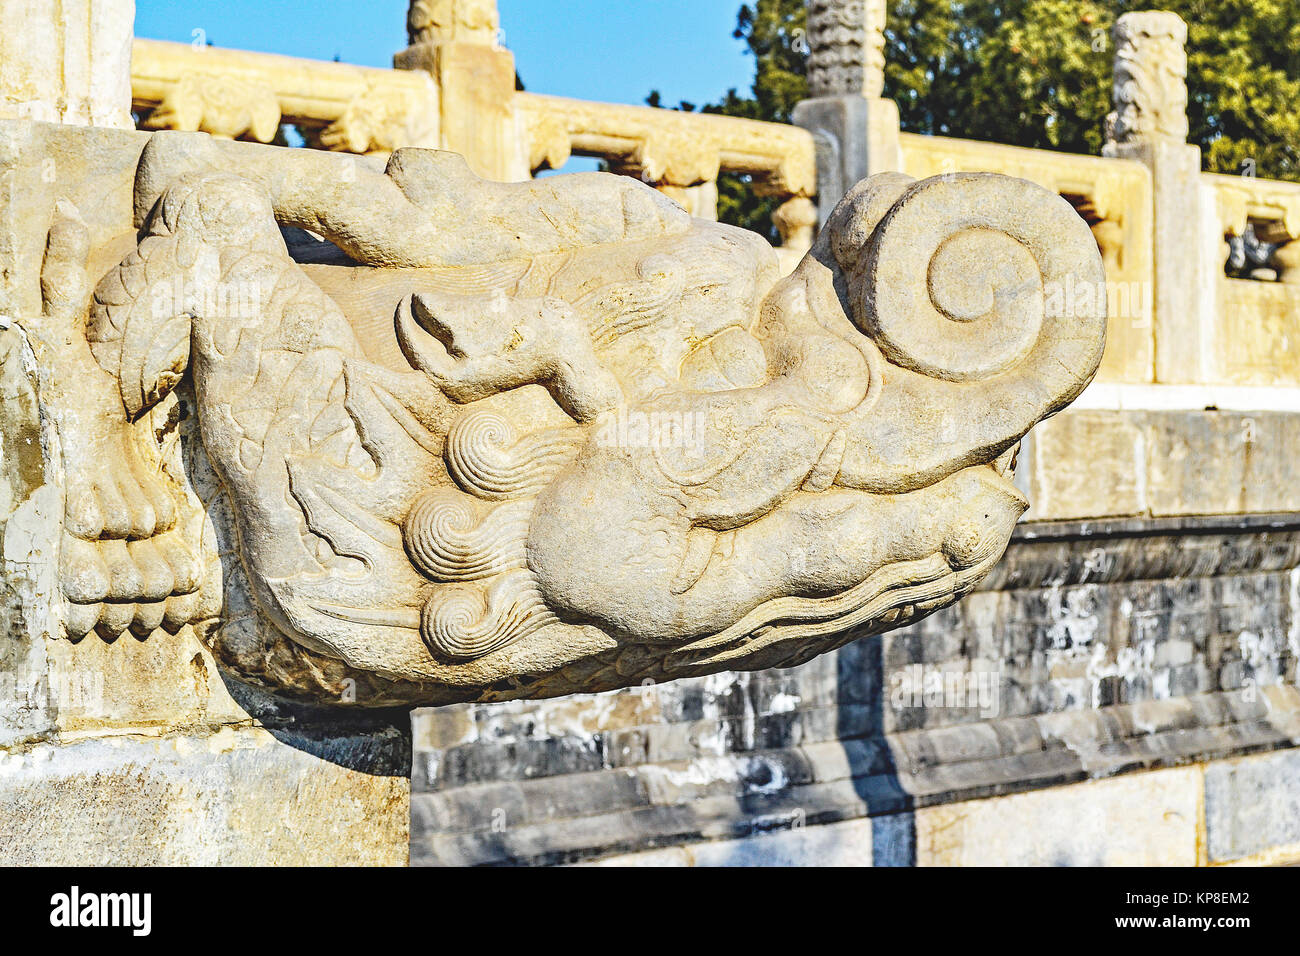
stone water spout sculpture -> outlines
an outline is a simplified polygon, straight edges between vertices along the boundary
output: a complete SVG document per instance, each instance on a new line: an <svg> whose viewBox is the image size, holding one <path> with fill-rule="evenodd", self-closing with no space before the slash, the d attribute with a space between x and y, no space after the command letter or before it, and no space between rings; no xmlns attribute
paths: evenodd
<svg viewBox="0 0 1300 956"><path fill-rule="evenodd" d="M906 623L960 598L998 561L1026 502L1010 481L1018 441L1037 421L1062 409L1090 382L1103 352L1104 295L1082 314L1047 314L1052 286L1103 282L1101 259L1088 227L1064 200L1027 182L994 175L877 176L849 191L796 271L781 279L768 244L744 230L696 220L640 182L596 173L507 185L478 180L455 154L399 149L383 172L344 158L163 132L150 138L135 172L136 233L107 249L70 204L57 208L44 263L45 307L84 333L83 405L95 407L93 430L71 421L62 574L68 636L87 640L194 627L235 675L295 697L376 705L548 696L735 669L793 665L854 639Z"/></svg>

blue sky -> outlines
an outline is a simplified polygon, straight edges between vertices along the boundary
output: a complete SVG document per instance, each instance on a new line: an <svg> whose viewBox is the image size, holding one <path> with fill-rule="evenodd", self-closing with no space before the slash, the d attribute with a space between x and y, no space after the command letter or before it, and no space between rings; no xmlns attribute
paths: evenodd
<svg viewBox="0 0 1300 956"><path fill-rule="evenodd" d="M641 103L651 89L658 88L670 105L684 99L699 104L718 99L731 86L746 91L752 81L754 63L731 33L741 0L498 0L506 45L514 52L519 73L530 91L616 102ZM405 46L405 0L136 0L136 35L190 43L198 29L214 45L361 64L380 67L391 66L391 56Z"/></svg>

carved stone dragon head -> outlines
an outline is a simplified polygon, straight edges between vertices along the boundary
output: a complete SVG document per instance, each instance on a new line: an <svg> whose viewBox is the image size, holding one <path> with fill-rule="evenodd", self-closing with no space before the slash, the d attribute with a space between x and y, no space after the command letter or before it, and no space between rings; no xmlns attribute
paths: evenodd
<svg viewBox="0 0 1300 956"><path fill-rule="evenodd" d="M117 420L108 452L70 463L63 570L69 636L194 627L235 675L295 697L384 705L551 696L737 669L794 665L851 640L910 622L960 598L998 561L1026 502L1010 481L1018 441L1036 422L1069 404L1094 375L1103 352L1105 295L1074 315L1050 314L1051 287L1105 281L1092 233L1065 200L1027 182L989 174L873 177L848 192L795 272L779 277L773 251L753 233L691 218L669 200L631 179L592 173L508 185L478 180L454 154L399 149L383 173L347 157L164 133L151 137L135 174L135 233L118 265L82 281L89 241L75 209L63 208L52 230L45 268L66 309L85 311L87 343L111 390L99 399Z"/></svg>

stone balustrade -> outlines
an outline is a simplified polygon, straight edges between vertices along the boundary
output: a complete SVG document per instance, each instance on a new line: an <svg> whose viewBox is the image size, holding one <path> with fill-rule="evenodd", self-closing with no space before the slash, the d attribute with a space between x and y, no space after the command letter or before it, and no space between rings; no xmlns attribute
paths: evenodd
<svg viewBox="0 0 1300 956"><path fill-rule="evenodd" d="M297 127L311 147L382 156L401 146L450 147L440 128L440 87L432 74L422 69L390 70L137 38L133 51L133 106L141 115L143 128L201 131L220 137L272 142L283 122ZM790 269L811 245L816 177L812 136L798 127L709 114L699 114L518 92L512 96L513 146L520 158L505 165L519 173L561 168L572 154L602 158L616 171L636 176L677 200L698 218L716 219L717 177L721 171L751 176L760 193L786 197L775 219L784 239L783 254Z"/></svg>
<svg viewBox="0 0 1300 956"><path fill-rule="evenodd" d="M271 143L283 122L295 125L312 146L354 153L386 153L403 146L437 146L439 130L438 89L428 74L416 71L387 70L268 54L136 38L132 53L132 100L145 128L207 132L221 138L239 138Z"/></svg>
<svg viewBox="0 0 1300 956"><path fill-rule="evenodd" d="M803 102L796 118L806 128L721 116L567 98L513 90L513 56L498 43L496 5L482 0L459 0L447 7L413 6L410 46L389 70L137 38L132 69L133 104L145 128L206 131L220 137L272 142L284 122L297 127L310 147L382 156L401 146L432 146L461 152L480 175L512 181L563 167L572 155L600 158L614 171L638 177L678 201L697 217L715 218L719 173L747 175L760 193L784 198L773 219L784 240L779 253L788 272L810 246L818 218L814 196L824 212L859 177L893 168L919 178L958 170L996 172L1029 179L1063 195L1089 224L1106 261L1110 343L1098 381L1129 384L1279 385L1300 381L1289 344L1300 251L1300 186L1245 177L1201 175L1196 150L1186 144L1185 28L1175 16L1157 13L1128 15L1116 27L1116 111L1109 121L1105 156L1098 157L899 132L895 105L881 96L883 4L814 4L814 23L833 27L824 43L814 29L814 99ZM1263 248L1269 261L1226 274L1223 268L1247 235L1252 249ZM1201 240L1184 249L1190 219ZM1061 290L1064 300L1103 291Z"/></svg>
<svg viewBox="0 0 1300 956"><path fill-rule="evenodd" d="M1253 177L1205 174L1201 180L1212 197L1206 204L1214 213L1200 232L1211 263L1219 266L1215 278L1215 301L1210 372L1215 378L1252 386L1300 386L1300 241L1300 184L1258 179Z"/></svg>
<svg viewBox="0 0 1300 956"><path fill-rule="evenodd" d="M1248 227L1257 240L1272 247L1265 266L1270 270L1254 277L1266 281L1279 281L1286 284L1300 284L1300 262L1296 258L1300 253L1300 245L1292 245L1300 235L1300 184L1280 181L1258 179L1252 176L1232 176L1206 173L1203 180L1213 192L1217 215L1211 222L1213 233L1225 243L1221 253L1226 257L1232 254L1230 239L1245 237Z"/></svg>
<svg viewBox="0 0 1300 956"><path fill-rule="evenodd" d="M751 175L760 194L810 197L816 190L812 137L800 128L713 114L689 113L524 93L518 97L526 118L532 170L561 167L571 153L604 158L619 170L640 176L643 180L679 188L698 186L715 180L720 170Z"/></svg>

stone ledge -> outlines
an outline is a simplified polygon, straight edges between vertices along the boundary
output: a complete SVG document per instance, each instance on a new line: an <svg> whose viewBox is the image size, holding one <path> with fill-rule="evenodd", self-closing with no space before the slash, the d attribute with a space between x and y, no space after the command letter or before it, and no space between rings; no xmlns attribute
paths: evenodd
<svg viewBox="0 0 1300 956"><path fill-rule="evenodd" d="M1300 864L1300 842L1291 842L1300 831L1297 781L1300 777L1300 751L1286 750L1269 754L1154 771L927 808L910 812L817 825L805 825L743 838L685 842L671 847L604 855L578 864L601 866L899 866L1010 865L1275 866ZM1249 835L1248 845L1230 846L1241 835Z"/></svg>
<svg viewBox="0 0 1300 956"><path fill-rule="evenodd" d="M540 779L478 785L413 795L413 862L475 864L568 862L605 853L674 845L710 836L720 839L745 838L757 832L901 813L1149 770L1211 760L1228 755L1300 746L1300 690L1284 686L1263 688L1254 703L1225 692L1084 711L1015 718L889 735L885 740L841 740L807 748L721 756Z"/></svg>
<svg viewBox="0 0 1300 956"><path fill-rule="evenodd" d="M1200 578L1291 569L1300 566L1300 513L1270 513L1262 514L1111 518L1080 520L1022 522L1016 527L1004 558L976 588L980 591L991 591L1174 578Z"/></svg>
<svg viewBox="0 0 1300 956"><path fill-rule="evenodd" d="M1027 517L1033 520L1068 520L1147 515L1156 517L1300 511L1300 492L1292 478L1293 450L1300 435L1300 412L1285 410L1236 411L1194 407L1115 410L1071 408L1033 428L1023 443L1017 482L1034 503Z"/></svg>

